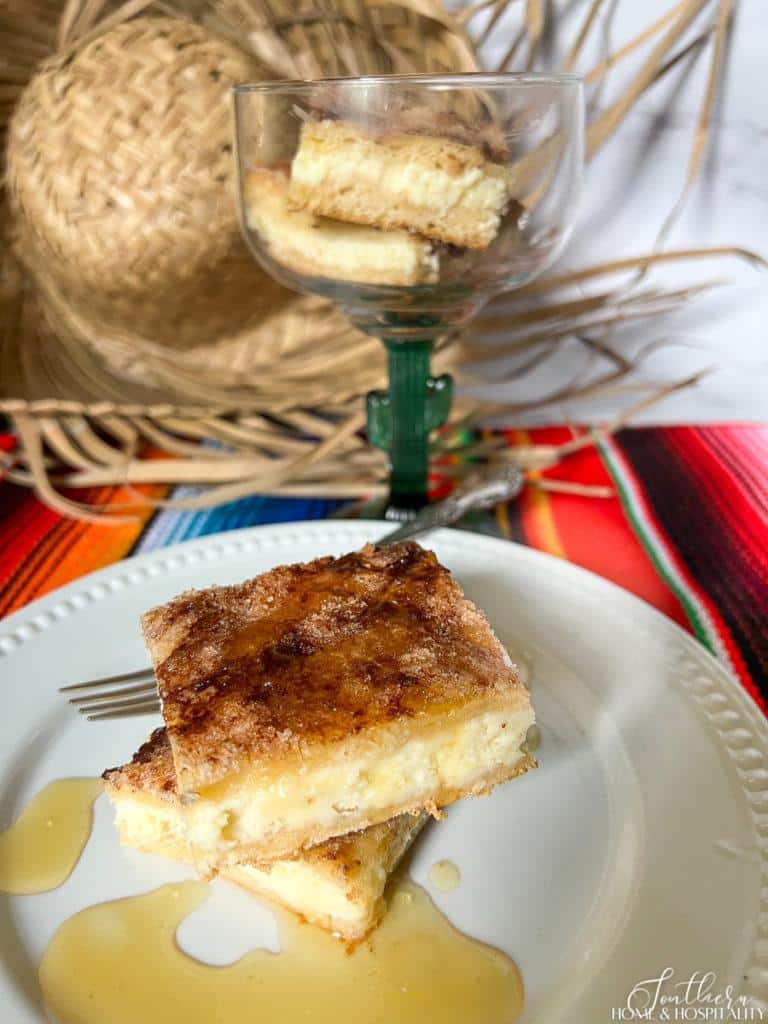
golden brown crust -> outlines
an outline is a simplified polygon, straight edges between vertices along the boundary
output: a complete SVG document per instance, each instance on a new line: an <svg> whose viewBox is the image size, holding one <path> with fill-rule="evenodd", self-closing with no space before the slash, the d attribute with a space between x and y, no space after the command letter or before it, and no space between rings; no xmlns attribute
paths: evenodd
<svg viewBox="0 0 768 1024"><path fill-rule="evenodd" d="M475 110L469 119L459 117L457 113L440 109L436 111L428 106L413 106L409 103L397 112L396 121L400 135L424 136L428 134L449 141L478 149L487 161L499 164L506 164L510 157L510 151L500 127L488 122L481 124L478 116L481 111Z"/></svg>
<svg viewBox="0 0 768 1024"><path fill-rule="evenodd" d="M449 710L455 713L494 699L527 703L527 695L484 616L466 599L457 583L431 553L412 542L379 549L369 546L340 558L321 558L309 563L280 567L239 585L192 592L147 613L142 621L146 642L154 664L181 791L189 793L249 767L268 767L388 725L420 719L422 725Z"/></svg>
<svg viewBox="0 0 768 1024"><path fill-rule="evenodd" d="M169 803L177 803L176 778L170 745L165 727L159 727L153 731L148 740L140 746L128 764L105 770L102 775L107 789L117 792L125 790L137 793L149 793L153 799Z"/></svg>
<svg viewBox="0 0 768 1024"><path fill-rule="evenodd" d="M355 898L356 890L362 888L362 875L374 870L383 870L387 875L393 870L407 848L426 822L428 815L421 813L400 815L368 828L331 839L302 851L301 858L308 863L322 865L330 872L345 879L348 885L351 898Z"/></svg>

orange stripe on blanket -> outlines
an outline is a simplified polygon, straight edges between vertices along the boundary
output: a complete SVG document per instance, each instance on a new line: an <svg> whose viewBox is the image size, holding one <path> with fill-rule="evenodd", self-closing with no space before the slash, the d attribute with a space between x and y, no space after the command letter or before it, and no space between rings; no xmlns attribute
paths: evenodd
<svg viewBox="0 0 768 1024"><path fill-rule="evenodd" d="M8 614L62 585L125 557L139 538L154 510L150 505L135 506L136 523L105 526L69 521L59 518L53 526L57 541L13 593L11 599L3 609L3 614ZM144 486L132 490L124 487L102 489L88 496L93 504L122 505L134 502L136 490L152 498L161 498L170 490L164 486ZM43 537L39 546L44 548L47 540Z"/></svg>
<svg viewBox="0 0 768 1024"><path fill-rule="evenodd" d="M521 498L522 524L525 535L529 543L539 549L558 557L567 558L553 515L549 494L534 487L527 487ZM518 445L528 445L532 443L530 432L523 430L515 430L510 433L514 443ZM527 476L533 480L540 479L542 475L540 471L530 471Z"/></svg>

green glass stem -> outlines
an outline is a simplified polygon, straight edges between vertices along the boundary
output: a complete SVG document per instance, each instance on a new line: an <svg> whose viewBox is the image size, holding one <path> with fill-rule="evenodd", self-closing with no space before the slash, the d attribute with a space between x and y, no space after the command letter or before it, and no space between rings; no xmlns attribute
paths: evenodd
<svg viewBox="0 0 768 1024"><path fill-rule="evenodd" d="M390 512L409 512L422 507L428 501L429 436L431 431L446 421L451 404L452 382L448 374L433 379L429 373L432 340L406 341L384 339L388 355L389 387L387 392L376 391L369 393L367 403L369 437L372 443L388 451L390 459L390 494L388 508Z"/></svg>

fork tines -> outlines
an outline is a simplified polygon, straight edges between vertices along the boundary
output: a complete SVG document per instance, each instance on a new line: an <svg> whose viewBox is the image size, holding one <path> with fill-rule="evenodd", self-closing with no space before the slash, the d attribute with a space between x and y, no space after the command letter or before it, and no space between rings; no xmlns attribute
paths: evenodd
<svg viewBox="0 0 768 1024"><path fill-rule="evenodd" d="M86 715L88 721L95 721L159 713L162 708L158 699L144 701L145 702L127 705L111 705L109 710L101 711L97 713L90 713ZM85 713L87 709L81 708L80 712Z"/></svg>
<svg viewBox="0 0 768 1024"><path fill-rule="evenodd" d="M90 692L69 698L69 703L76 707L78 711L92 721L153 713L159 712L160 708L154 675L151 669L144 668L133 672L99 678L61 687L58 691L63 693L88 690ZM133 685L120 685L127 683Z"/></svg>

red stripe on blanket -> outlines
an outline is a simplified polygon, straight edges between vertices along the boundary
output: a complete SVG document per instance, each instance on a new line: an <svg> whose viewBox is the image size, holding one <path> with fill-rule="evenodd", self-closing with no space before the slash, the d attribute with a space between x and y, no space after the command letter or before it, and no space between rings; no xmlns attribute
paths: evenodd
<svg viewBox="0 0 768 1024"><path fill-rule="evenodd" d="M676 432L692 428L668 428L664 430L623 431L612 445L614 456L621 464L625 473L632 473L639 484L636 497L667 559L678 575L684 587L698 600L708 619L707 627L713 631L723 652L745 687L758 702L762 703L755 677L708 587L702 585L690 563L692 549L704 545L704 555L697 561L701 565L712 562L713 531L705 515L707 497L703 491L702 475L694 469L691 460L683 456L673 436Z"/></svg>

